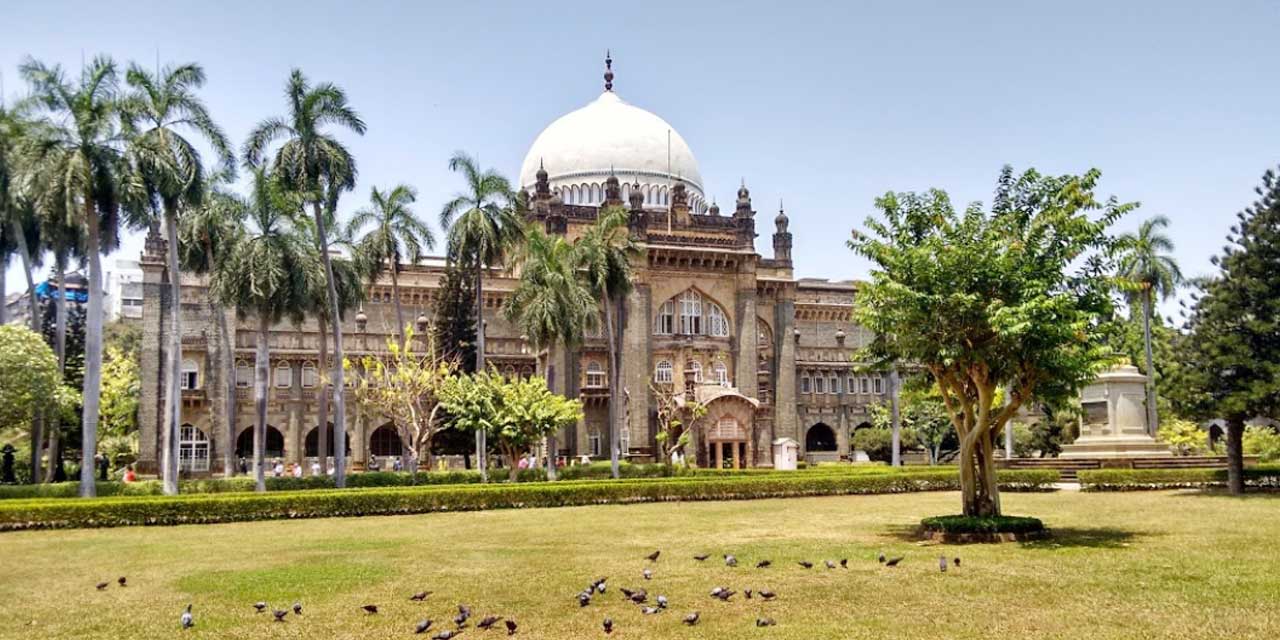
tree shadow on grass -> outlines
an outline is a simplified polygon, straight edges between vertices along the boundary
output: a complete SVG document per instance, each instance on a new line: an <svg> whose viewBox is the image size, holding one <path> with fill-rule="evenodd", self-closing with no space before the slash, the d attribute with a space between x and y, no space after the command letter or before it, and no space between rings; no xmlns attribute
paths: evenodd
<svg viewBox="0 0 1280 640"><path fill-rule="evenodd" d="M932 544L944 546L961 546L969 544L1010 544L1025 549L1052 550L1066 548L1092 548L1119 549L1128 547L1141 537L1146 537L1151 534L1110 527L1049 527L1050 536L1043 539L1018 542L995 543L987 542L955 543L925 542L920 525L891 525L885 532L886 537L905 543Z"/></svg>
<svg viewBox="0 0 1280 640"><path fill-rule="evenodd" d="M1234 500L1280 501L1280 488L1264 487L1265 488L1249 487L1243 495L1232 495L1224 488L1188 489L1172 494L1177 497L1208 498Z"/></svg>

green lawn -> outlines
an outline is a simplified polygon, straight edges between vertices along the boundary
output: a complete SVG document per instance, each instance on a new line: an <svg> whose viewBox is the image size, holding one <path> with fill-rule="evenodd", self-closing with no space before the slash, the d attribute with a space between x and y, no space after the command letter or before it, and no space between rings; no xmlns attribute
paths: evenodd
<svg viewBox="0 0 1280 640"><path fill-rule="evenodd" d="M599 622L612 616L619 638L1280 638L1280 493L1240 499L1173 492L1098 494L1062 493L1004 495L1007 513L1039 516L1058 533L1054 541L1022 545L921 546L908 533L922 516L954 512L959 497L949 493L592 507L194 526L0 534L0 638L178 638L181 607L194 602L197 628L186 635L210 638L411 638L414 621L427 616L445 624L457 602L472 603L477 617L490 613L516 617L522 638L604 638ZM645 588L670 599L672 611L649 617L622 601L621 586ZM740 598L722 604L707 595L715 585L778 591L775 603ZM301 599L305 614L277 625L250 607L258 599L283 607ZM573 597L592 578L609 575L609 592L582 610ZM939 553L962 556L962 566L943 575L936 568ZM646 553L663 550L650 583L640 577ZM874 558L880 551L907 557L897 569L882 568ZM725 552L737 554L743 565L731 570L715 559ZM828 571L820 561L848 557L850 569ZM695 609L703 615L699 627L684 627L679 619ZM422 589L437 592L424 604L408 602L407 595ZM756 629L753 621L762 614L778 620L776 628ZM504 632L471 629L460 637L500 637ZM369 617L358 607L376 602L383 612ZM754 569L759 558L773 559L772 569ZM704 564L691 560L694 553L715 554ZM804 558L819 565L810 571L794 564ZM107 591L94 591L95 582L112 580ZM128 588L113 584L120 574L128 577Z"/></svg>

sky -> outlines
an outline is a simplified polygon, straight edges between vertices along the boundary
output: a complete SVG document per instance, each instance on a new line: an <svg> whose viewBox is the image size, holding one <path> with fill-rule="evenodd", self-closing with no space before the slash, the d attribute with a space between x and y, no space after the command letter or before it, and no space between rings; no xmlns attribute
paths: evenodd
<svg viewBox="0 0 1280 640"><path fill-rule="evenodd" d="M798 277L865 278L870 266L844 246L849 230L874 213L873 200L887 191L947 190L955 202L989 201L998 172L1005 164L1054 174L1101 170L1099 194L1142 203L1118 228L1126 231L1153 214L1169 216L1178 260L1187 276L1209 274L1235 213L1251 203L1262 172L1280 163L1279 2L1093 2L650 2L638 3L486 2L440 3L285 1L131 2L127 12L114 3L43 1L5 4L0 22L0 72L8 101L26 91L17 68L26 55L78 71L82 60L98 54L142 64L199 62L208 73L203 95L214 117L238 146L258 120L284 113L283 87L290 68L343 87L369 127L365 136L341 135L359 162L359 183L340 208L348 213L367 203L370 187L408 183L419 190L417 212L436 226L439 207L462 186L446 160L461 149L515 180L528 146L546 125L601 93L604 50L612 49L616 91L627 101L664 117L688 141L699 163L708 196L730 204L741 179L752 190L762 255L771 254L772 217L783 200L795 239L794 262ZM133 231L108 261L138 258L142 234ZM10 293L25 286L15 260L6 277Z"/></svg>

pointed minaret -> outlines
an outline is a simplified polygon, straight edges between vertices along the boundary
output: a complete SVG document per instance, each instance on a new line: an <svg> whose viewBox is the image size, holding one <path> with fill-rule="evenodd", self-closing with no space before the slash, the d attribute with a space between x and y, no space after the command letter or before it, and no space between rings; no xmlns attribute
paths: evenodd
<svg viewBox="0 0 1280 640"><path fill-rule="evenodd" d="M774 260L780 262L791 263L792 235L789 231L789 219L785 213L781 200L780 201L779 211L775 219L775 232L773 236Z"/></svg>
<svg viewBox="0 0 1280 640"><path fill-rule="evenodd" d="M540 158L539 168L535 175L536 179L534 193L532 211L536 218L545 218L550 212L552 196L549 184L548 174Z"/></svg>
<svg viewBox="0 0 1280 640"><path fill-rule="evenodd" d="M752 245L756 236L754 222L755 213L753 209L749 191L745 185L744 179L737 193L736 209L733 216L738 235L738 242L743 245Z"/></svg>
<svg viewBox="0 0 1280 640"><path fill-rule="evenodd" d="M638 181L638 176L629 191L630 210L628 218L628 227L633 238L642 240L647 236L648 214L644 209L644 194Z"/></svg>
<svg viewBox="0 0 1280 640"><path fill-rule="evenodd" d="M603 77L605 81L605 90L611 92L613 88L613 84L614 74L611 67L612 63L610 51L607 48L605 61L606 69Z"/></svg>

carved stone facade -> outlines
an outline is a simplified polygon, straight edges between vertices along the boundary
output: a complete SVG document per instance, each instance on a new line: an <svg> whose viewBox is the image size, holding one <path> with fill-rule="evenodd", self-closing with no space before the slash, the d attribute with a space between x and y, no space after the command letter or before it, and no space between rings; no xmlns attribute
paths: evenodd
<svg viewBox="0 0 1280 640"><path fill-rule="evenodd" d="M562 157L528 158L521 184L533 222L573 240L608 206L628 211L628 228L641 250L633 261L634 285L619 319L624 404L618 411L626 457L642 462L656 457L656 418L650 383L690 389L707 402L708 413L697 427L693 453L702 464L771 466L773 440L786 437L798 441L811 461L848 457L850 431L869 422L868 404L888 401L887 375L858 372L852 357L870 336L851 321L857 283L794 278L788 216L779 209L772 238L773 258L756 253L756 214L746 184L738 188L733 213L723 216L714 201L708 205L699 183L686 183L674 170L663 174L656 159L622 157L599 183L577 184L578 177L601 172L582 168L582 157L597 158L599 150L579 153L555 136L573 135L574 125L556 122L540 136L533 149L561 150ZM210 304L204 280L184 275L182 293L184 361L182 464L194 473L221 470L223 457L252 450L254 337L252 325L236 321L233 311ZM318 433L315 402L320 375L328 365L319 361L319 332L313 319L298 326L284 324L272 327L267 456L301 464L315 455ZM585 400L585 419L560 437L561 456L608 459L608 346L603 334L589 335L580 349L555 353L547 372L552 390ZM158 452L157 423L162 402L167 290L162 238L149 238L141 262L144 276L140 469L154 471ZM535 356L500 310L516 284L513 275L492 270L485 275L485 349L489 365L509 374L533 374ZM396 334L390 280L373 285L361 313L349 316L342 330L349 358L384 350L387 338ZM350 460L357 469L372 455L394 455L400 448L384 417L365 415L350 396L346 402ZM445 270L442 259L405 266L399 278L405 317L426 325ZM597 129L603 116L650 126L630 106L609 94L570 117L587 117ZM222 365L230 357L237 370L236 439L228 443ZM216 314L226 314L233 354L221 353ZM685 147L684 172L697 175L691 152ZM646 145L658 134L640 132Z"/></svg>

